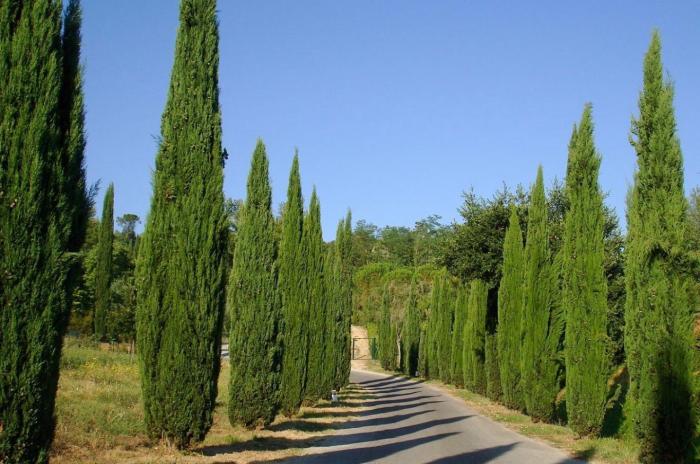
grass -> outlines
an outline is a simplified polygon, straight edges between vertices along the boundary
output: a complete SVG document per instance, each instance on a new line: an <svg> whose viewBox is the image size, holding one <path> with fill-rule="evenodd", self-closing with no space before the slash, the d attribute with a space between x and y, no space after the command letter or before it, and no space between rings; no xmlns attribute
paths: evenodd
<svg viewBox="0 0 700 464"><path fill-rule="evenodd" d="M51 462L60 464L113 463L242 463L279 459L300 454L333 432L337 425L350 419L362 409L358 401L364 393L356 386L351 386L343 397L349 400L337 406L323 400L312 407L304 407L296 417L288 418L280 417L268 428L261 430L250 430L229 425L227 416L229 368L227 363L223 363L219 383L219 392L213 426L203 443L187 451L179 451L164 443L150 440L144 431L141 393L136 359L126 353L103 351L90 344L68 337L64 346L56 405L57 424Z"/></svg>

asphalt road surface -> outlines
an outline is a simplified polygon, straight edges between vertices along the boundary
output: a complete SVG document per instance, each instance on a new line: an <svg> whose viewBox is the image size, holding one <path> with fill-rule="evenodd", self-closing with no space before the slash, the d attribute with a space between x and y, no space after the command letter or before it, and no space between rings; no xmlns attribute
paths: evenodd
<svg viewBox="0 0 700 464"><path fill-rule="evenodd" d="M479 415L459 400L421 383L397 377L355 370L351 374L351 381L365 388L365 393L350 393L364 400L367 409L356 418L347 422L333 435L316 447L309 448L306 454L284 462L316 464L395 463L399 464L418 463L445 464L509 463L526 464L559 464L580 463L558 450L520 435L491 420Z"/></svg>

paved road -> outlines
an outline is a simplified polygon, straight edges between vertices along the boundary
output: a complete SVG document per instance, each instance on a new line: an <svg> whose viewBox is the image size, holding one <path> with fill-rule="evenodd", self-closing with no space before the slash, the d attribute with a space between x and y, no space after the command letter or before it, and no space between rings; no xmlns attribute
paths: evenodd
<svg viewBox="0 0 700 464"><path fill-rule="evenodd" d="M304 455L284 462L315 464L395 463L400 464L419 463L442 464L512 463L523 464L564 464L577 463L558 450L520 435L476 413L461 401L423 384L402 378L356 370L352 372L351 381L360 385L374 397L365 399L368 409L355 419L348 422L333 436L324 441L321 446L312 448ZM360 393L353 393L361 398Z"/></svg>

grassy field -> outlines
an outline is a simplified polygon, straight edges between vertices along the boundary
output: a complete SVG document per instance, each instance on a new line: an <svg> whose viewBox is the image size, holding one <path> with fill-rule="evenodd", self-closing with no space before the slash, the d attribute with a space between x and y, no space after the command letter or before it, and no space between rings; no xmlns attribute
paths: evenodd
<svg viewBox="0 0 700 464"><path fill-rule="evenodd" d="M163 443L150 441L144 431L140 388L136 360L127 353L103 351L74 339L67 339L63 352L56 408L57 421L56 434L52 452L52 462L61 464L76 463L237 463L262 462L301 454L305 448L312 446L331 433L338 424L348 420L361 410L359 403L363 393L355 386L350 386L344 397L348 400L334 408L327 402L303 408L298 416L291 418L280 418L266 430L252 430L231 427L226 414L227 406L228 364L224 362L219 382L219 396L215 413L215 422L205 441L193 449L183 452L172 448Z"/></svg>

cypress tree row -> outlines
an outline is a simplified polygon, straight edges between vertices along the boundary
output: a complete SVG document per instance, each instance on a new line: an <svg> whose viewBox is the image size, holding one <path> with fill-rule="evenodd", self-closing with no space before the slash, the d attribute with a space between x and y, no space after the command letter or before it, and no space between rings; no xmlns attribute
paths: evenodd
<svg viewBox="0 0 700 464"><path fill-rule="evenodd" d="M390 306L391 296L388 282L384 287L382 298L381 318L379 322L378 332L379 338L379 351L380 363L382 367L387 370L396 370L397 366L397 343L395 326L392 320Z"/></svg>
<svg viewBox="0 0 700 464"><path fill-rule="evenodd" d="M504 404L510 408L525 409L520 383L521 377L521 370L520 359L523 334L521 324L523 313L523 286L524 256L522 232L516 206L511 204L511 212L509 222L504 241L503 262L503 272L498 292L498 325L497 338L501 384Z"/></svg>
<svg viewBox="0 0 700 464"><path fill-rule="evenodd" d="M639 116L632 123L632 144L636 152L638 166L632 190L628 198L628 231L625 274L627 295L625 321L625 348L630 378L630 388L628 396L628 411L641 446L641 461L646 462L682 462L688 452L695 428L694 409L691 405L691 361L693 343L691 313L694 307L690 292L692 281L689 270L692 259L688 249L687 230L687 202L684 195L683 160L677 135L673 104L673 85L664 81L659 34L655 32L644 61L644 84L639 99Z"/></svg>
<svg viewBox="0 0 700 464"><path fill-rule="evenodd" d="M488 284L476 278L470 284L467 321L464 330L463 359L464 385L470 390L480 394L486 394L485 349L486 323L488 296Z"/></svg>
<svg viewBox="0 0 700 464"><path fill-rule="evenodd" d="M328 392L323 382L325 365L325 345L328 340L328 327L329 307L326 296L326 289L324 283L324 246L322 234L320 204L314 187L310 201L309 210L303 222L302 255L305 262L306 275L307 303L309 318L308 323L309 343L305 395L308 400L315 401L326 396Z"/></svg>
<svg viewBox="0 0 700 464"><path fill-rule="evenodd" d="M147 431L153 437L165 437L179 447L202 440L212 424L220 362L221 333L225 300L226 260L228 231L224 208L223 183L223 157L221 145L221 121L218 97L218 31L215 0L181 0L179 22L169 93L161 124L161 141L156 159L151 206L141 242L136 272L137 284L137 342Z"/></svg>
<svg viewBox="0 0 700 464"><path fill-rule="evenodd" d="M97 247L97 259L95 273L95 309L94 322L95 338L98 340L104 340L106 336L106 331L107 315L110 308L111 294L112 265L113 243L114 238L113 227L113 213L114 191L113 184L110 184L105 194L104 200Z"/></svg>
<svg viewBox="0 0 700 464"><path fill-rule="evenodd" d="M417 305L417 279L415 274L411 283L411 287L407 304L405 320L402 332L402 356L404 373L409 376L415 376L418 369L418 364L421 330L420 324L421 319Z"/></svg>
<svg viewBox="0 0 700 464"><path fill-rule="evenodd" d="M285 415L290 416L298 412L305 395L305 385L309 336L308 331L309 316L308 309L308 296L304 257L302 253L303 218L303 202L299 169L298 154L295 154L290 172L287 199L282 217L282 235L279 247L279 273L278 288L283 320L283 356L279 397L281 410Z"/></svg>
<svg viewBox="0 0 700 464"><path fill-rule="evenodd" d="M0 461L7 463L47 463L55 422L53 414L62 341L68 319L75 269L74 253L80 249L84 238L88 208L83 165L84 136L81 73L79 68L81 19L79 2L70 0L66 16L64 34L61 38L61 5L59 1L37 0L21 2L4 2L0 6L0 100L0 184L3 190L0 199L0 298L3 306L0 314Z"/></svg>
<svg viewBox="0 0 700 464"><path fill-rule="evenodd" d="M457 292L457 297L455 302L454 319L451 347L451 382L460 388L464 386L463 352L464 328L467 320L468 304L468 291L467 287L460 287Z"/></svg>
<svg viewBox="0 0 700 464"><path fill-rule="evenodd" d="M232 271L229 279L227 305L231 322L229 342L230 364L229 398L228 415L232 425L240 424L249 427L268 425L274 419L278 410L278 396L281 362L281 314L277 294L277 247L275 219L272 214L271 193L267 155L262 140L258 140L253 156L247 187L246 201L240 213L237 238Z"/></svg>
<svg viewBox="0 0 700 464"><path fill-rule="evenodd" d="M528 213L528 224L525 251L525 270L523 316L522 322L523 338L521 356L522 389L528 414L536 420L552 420L554 416L554 402L559 391L560 367L558 356L564 321L560 307L555 300L556 273L550 257L547 226L547 208L545 196L542 170L539 166L536 181L531 192Z"/></svg>
<svg viewBox="0 0 700 464"><path fill-rule="evenodd" d="M585 107L579 126L575 127L570 141L566 183L566 190L569 207L565 220L563 255L563 277L562 300L563 310L566 315L565 349L566 363L566 403L568 424L578 435L598 435L602 427L608 390L607 381L611 369L607 335L607 284L604 265L604 205L598 182L598 174L601 159L594 146L591 107L590 103Z"/></svg>

